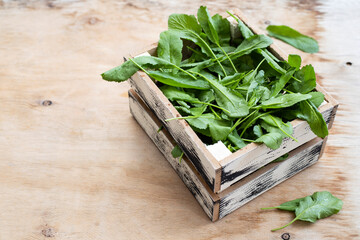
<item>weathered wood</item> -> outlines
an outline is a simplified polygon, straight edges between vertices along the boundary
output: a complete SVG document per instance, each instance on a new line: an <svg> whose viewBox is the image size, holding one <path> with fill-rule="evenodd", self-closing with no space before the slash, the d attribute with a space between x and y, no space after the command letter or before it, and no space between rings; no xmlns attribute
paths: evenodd
<svg viewBox="0 0 360 240"><path fill-rule="evenodd" d="M123 1L61 1L0 1L0 130L0 240L37 240L54 239L58 240L143 239L170 239L209 240L228 239L281 240L284 233L290 233L291 240L318 239L334 240L341 239L358 239L360 235L360 194L356 187L360 184L360 134L360 97L359 93L360 51L357 34L360 24L359 1L284 1L175 1L145 1L141 0ZM314 54L303 53L279 41L274 40L284 51L301 55L304 64L312 64L323 87L341 103L323 155L318 163L291 178L215 223L211 222L183 183L131 115L128 108L128 83L119 84L102 81L99 74L121 63L124 55L158 40L160 32L167 28L167 18L170 13L197 14L194 5L208 5L211 14L222 13L229 9L240 8L256 26L264 30L268 24L285 24L318 40L321 52ZM325 189L344 201L343 209L337 214L314 224L297 222L279 232L269 231L292 220L294 214L280 211L260 211L261 207L271 206Z"/></svg>
<svg viewBox="0 0 360 240"><path fill-rule="evenodd" d="M207 214L212 221L217 221L277 185L315 163L319 158L325 146L325 141L318 138L311 141L294 150L289 153L289 158L280 163L269 164L263 168L245 178L219 194L213 193L201 176L186 156L183 159L181 163L170 154L176 143L166 129L159 130L162 124L154 114L134 91L130 89L129 96L130 111L139 124L149 136L171 165Z"/></svg>
<svg viewBox="0 0 360 240"><path fill-rule="evenodd" d="M189 158L208 184L211 189L215 192L221 192L230 186L268 163L290 151L315 138L316 136L311 130L307 122L299 120L295 120L291 122L294 129L293 136L299 141L295 141L289 138L284 139L280 148L273 150L268 148L265 144L260 144L252 143L240 150L220 161L220 165L191 128L184 119L168 121L165 120L181 116L179 112L173 107L171 103L163 94L156 85L152 79L143 72L139 70L130 80L132 87L139 95L160 120L165 128L167 128L183 151ZM331 128L336 112L338 104L319 84L316 90L324 93L326 103L319 107L319 110L323 116L329 128ZM273 43L268 49L280 59L284 59L288 56ZM250 25L240 11L236 10L234 14L247 24L254 33L259 34L264 33ZM233 37L240 34L237 26L237 22L232 18L228 18L231 23L231 32ZM147 51L139 53L133 54L133 56L144 55L154 55L156 52L155 44L152 44Z"/></svg>

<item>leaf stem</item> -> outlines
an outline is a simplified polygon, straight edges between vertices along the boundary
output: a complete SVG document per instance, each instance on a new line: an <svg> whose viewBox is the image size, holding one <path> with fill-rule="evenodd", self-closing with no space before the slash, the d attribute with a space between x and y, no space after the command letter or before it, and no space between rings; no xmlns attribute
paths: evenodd
<svg viewBox="0 0 360 240"><path fill-rule="evenodd" d="M272 231L276 231L284 228L290 225L294 222L299 218L300 215L301 217L301 213L299 216L295 217L292 221L285 225L281 227L270 230Z"/></svg>
<svg viewBox="0 0 360 240"><path fill-rule="evenodd" d="M220 45L221 44L217 44L218 46L228 59L233 68L236 73L238 73L238 72L232 61L228 55Z"/></svg>
<svg viewBox="0 0 360 240"><path fill-rule="evenodd" d="M276 209L279 207L267 207L263 208L259 208L262 210L267 210Z"/></svg>
<svg viewBox="0 0 360 240"><path fill-rule="evenodd" d="M240 117L230 130L229 133L229 134L239 125L252 115L257 111L254 111L246 117L242 119Z"/></svg>
<svg viewBox="0 0 360 240"><path fill-rule="evenodd" d="M202 115L198 115L196 116L192 116L178 117L173 118L165 119L166 122L179 119L184 119L197 118L201 116Z"/></svg>
<svg viewBox="0 0 360 240"><path fill-rule="evenodd" d="M210 109L217 118L221 119L221 117L216 113L212 107L213 106L209 106Z"/></svg>
<svg viewBox="0 0 360 240"><path fill-rule="evenodd" d="M138 64L131 58L128 59L133 63L140 69L148 75L149 75L149 72L148 72L142 67Z"/></svg>
<svg viewBox="0 0 360 240"><path fill-rule="evenodd" d="M230 113L229 111L223 108L213 104L199 101L192 101L190 102L195 103L207 105L220 109L225 112Z"/></svg>
<svg viewBox="0 0 360 240"><path fill-rule="evenodd" d="M286 135L295 141L298 142L298 140L297 139L293 137L282 129L281 127L273 117L274 116L270 115L271 118L275 123L280 130Z"/></svg>

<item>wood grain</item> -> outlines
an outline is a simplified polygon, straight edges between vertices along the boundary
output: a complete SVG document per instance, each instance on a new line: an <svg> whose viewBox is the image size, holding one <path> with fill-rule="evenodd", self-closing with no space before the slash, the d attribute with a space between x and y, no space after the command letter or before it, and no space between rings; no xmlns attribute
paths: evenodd
<svg viewBox="0 0 360 240"><path fill-rule="evenodd" d="M358 239L360 235L359 185L360 153L360 99L359 94L360 52L358 35L360 23L359 13L360 3L354 0L346 1L236 1L167 1L163 0L149 1L138 0L108 1L93 0L83 1L0 1L0 179L0 239L28 240L41 239L107 239L268 239L281 240L282 233L289 233L292 239ZM167 16L173 12L194 14L199 5L208 5L211 13L222 13L230 9L239 8L262 30L269 24L285 24L317 39L320 46L320 52L312 55L303 53L276 41L285 51L301 55L305 64L312 63L324 88L341 103L322 158L318 163L264 194L215 224L210 222L197 202L130 114L127 95L129 84L109 83L101 80L100 73L122 62L122 56L156 41L161 31L167 28ZM313 224L299 222L273 234L270 230L286 223L294 217L289 213L277 211L260 211L259 207L264 207L307 195L320 190L328 190L344 201L344 209L338 214Z"/></svg>
<svg viewBox="0 0 360 240"><path fill-rule="evenodd" d="M281 162L268 164L220 193L213 193L203 178L185 154L180 161L172 156L171 152L176 145L175 141L170 134L165 128L161 129L162 123L150 109L146 105L133 89L129 89L129 101L130 111L136 120L167 160L195 198L208 216L212 221L216 221L226 216L245 204L269 190L279 184L317 162L322 153L325 146L326 139L324 140L317 138L304 144L293 151L289 152L289 157L285 160Z"/></svg>

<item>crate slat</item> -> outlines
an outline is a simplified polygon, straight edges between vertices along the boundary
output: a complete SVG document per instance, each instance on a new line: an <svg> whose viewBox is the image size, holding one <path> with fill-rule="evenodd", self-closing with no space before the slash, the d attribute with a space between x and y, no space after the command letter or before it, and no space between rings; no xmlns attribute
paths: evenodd
<svg viewBox="0 0 360 240"><path fill-rule="evenodd" d="M269 164L234 184L221 193L213 193L212 191L199 173L185 155L180 164L178 160L172 157L171 152L176 143L166 129L158 131L162 124L152 111L146 105L138 95L133 90L129 90L129 100L130 110L133 116L159 149L190 191L211 220L215 221L224 217L253 199L282 182L315 163L320 156L325 146L325 141L319 138L317 138L290 152L289 158L282 162Z"/></svg>
<svg viewBox="0 0 360 240"><path fill-rule="evenodd" d="M291 122L294 129L294 137L299 140L297 142L289 138L285 138L280 148L275 150L268 149L265 144L258 144L252 143L242 149L219 161L217 161L197 135L187 123L186 120L181 119L169 121L165 121L166 119L180 117L179 113L156 85L153 80L142 71L139 71L129 79L131 86L140 97L155 114L162 124L169 132L176 142L193 164L213 192L217 193L221 192L263 166L286 153L294 149L315 138L316 136L311 130L307 122L300 120L295 120ZM330 130L337 110L338 104L319 84L315 90L324 93L326 103L322 105L319 109L325 120ZM286 56L274 43L268 48L272 53L280 59L284 59ZM242 16L241 12L234 10L234 14L244 21L256 34L263 34L259 30L249 26L249 22ZM144 53L152 55L156 54L156 44L154 44ZM232 34L238 34L236 25L232 24L231 30ZM138 52L132 56L140 55Z"/></svg>

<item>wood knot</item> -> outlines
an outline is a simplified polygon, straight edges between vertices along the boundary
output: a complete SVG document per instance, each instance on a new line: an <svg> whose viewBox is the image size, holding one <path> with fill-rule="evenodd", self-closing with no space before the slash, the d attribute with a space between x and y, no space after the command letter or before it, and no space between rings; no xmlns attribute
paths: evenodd
<svg viewBox="0 0 360 240"><path fill-rule="evenodd" d="M288 233L283 233L281 236L282 240L289 240L290 238L290 234Z"/></svg>
<svg viewBox="0 0 360 240"><path fill-rule="evenodd" d="M347 64L345 65L352 66L352 62L349 61L345 63Z"/></svg>
<svg viewBox="0 0 360 240"><path fill-rule="evenodd" d="M55 231L51 228L45 228L47 229L43 229L41 232L43 236L44 235L46 237L50 238L55 237Z"/></svg>
<svg viewBox="0 0 360 240"><path fill-rule="evenodd" d="M43 100L41 104L44 106L48 106L52 105L52 101L50 100L44 100L44 102Z"/></svg>
<svg viewBox="0 0 360 240"><path fill-rule="evenodd" d="M272 23L268 20L266 20L265 19L264 24L269 25Z"/></svg>
<svg viewBox="0 0 360 240"><path fill-rule="evenodd" d="M101 20L96 17L89 17L88 20L88 24L93 25L99 22Z"/></svg>

